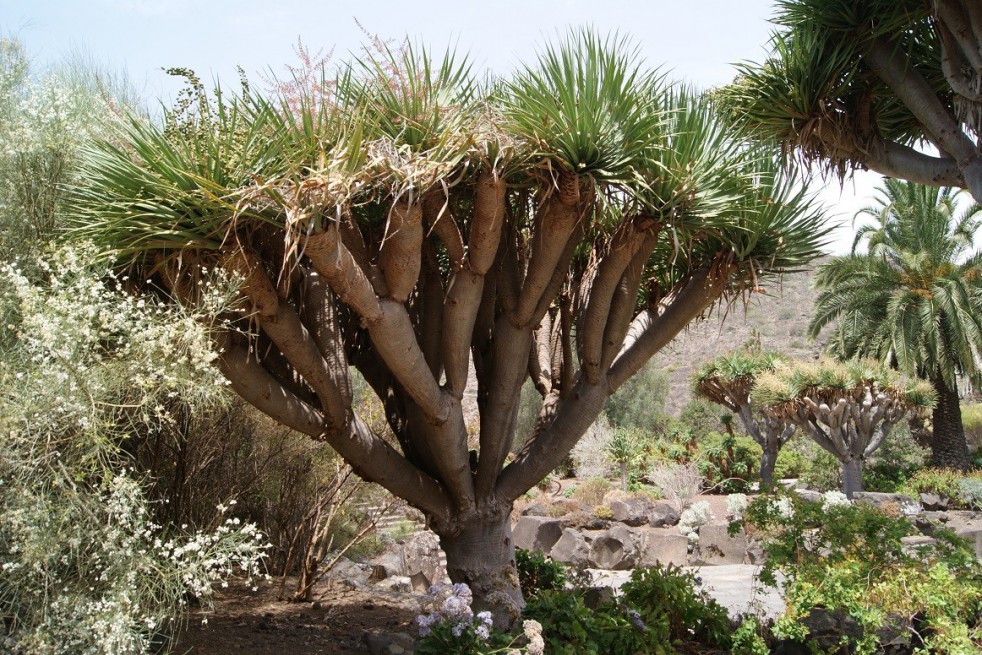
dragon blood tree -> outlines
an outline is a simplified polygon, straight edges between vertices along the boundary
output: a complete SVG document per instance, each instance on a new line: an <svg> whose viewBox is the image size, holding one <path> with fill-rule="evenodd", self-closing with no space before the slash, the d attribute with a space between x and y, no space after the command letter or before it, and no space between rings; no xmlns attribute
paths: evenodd
<svg viewBox="0 0 982 655"><path fill-rule="evenodd" d="M845 362L824 359L816 362L797 362L777 368L758 377L753 394L754 401L762 406L765 413L776 420L795 424L824 449L836 457L842 463L843 491L849 497L862 490L862 469L865 461L881 444L895 424L906 419L909 413L927 410L935 404L936 394L930 384L920 380L911 382L873 360L853 360Z"/></svg>
<svg viewBox="0 0 982 655"><path fill-rule="evenodd" d="M602 410L606 399L693 319L774 275L797 269L817 256L826 230L798 184L780 174L768 153L737 141L706 100L647 71L625 39L578 32L543 50L539 61L489 85L476 83L466 62L411 47L350 63L324 93L283 101L250 90L208 96L198 84L161 126L133 117L124 133L91 149L76 200L75 233L102 245L112 256L179 301L193 301L196 275L217 268L240 277L244 311L217 337L219 365L236 393L279 422L330 444L360 474L420 509L442 542L451 579L471 585L476 607L493 609L498 625L510 625L522 608L509 517L513 501L556 467ZM373 432L352 408L351 370L358 370L384 404L391 437ZM529 376L543 397L538 420L512 459L520 389ZM462 403L472 361L480 421L473 435L465 422Z"/></svg>
<svg viewBox="0 0 982 655"><path fill-rule="evenodd" d="M697 394L728 409L739 417L746 431L763 449L760 471L762 487L770 487L773 482L774 469L780 448L792 437L796 429L795 423L783 420L780 416L763 411L751 398L757 377L763 373L774 370L776 364L785 361L778 354L747 348L722 355L704 365L697 373L694 379L694 389Z"/></svg>

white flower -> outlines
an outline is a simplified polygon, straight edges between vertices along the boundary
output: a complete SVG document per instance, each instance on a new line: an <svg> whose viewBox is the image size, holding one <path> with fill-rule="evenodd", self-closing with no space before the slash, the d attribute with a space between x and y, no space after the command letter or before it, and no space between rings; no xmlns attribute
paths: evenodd
<svg viewBox="0 0 982 655"><path fill-rule="evenodd" d="M748 505L748 499L746 495L737 493L728 495L726 507L727 511L727 516L733 520L740 520Z"/></svg>
<svg viewBox="0 0 982 655"><path fill-rule="evenodd" d="M823 510L827 511L831 508L837 506L848 505L852 503L844 493L837 491L829 491L822 495L822 504Z"/></svg>

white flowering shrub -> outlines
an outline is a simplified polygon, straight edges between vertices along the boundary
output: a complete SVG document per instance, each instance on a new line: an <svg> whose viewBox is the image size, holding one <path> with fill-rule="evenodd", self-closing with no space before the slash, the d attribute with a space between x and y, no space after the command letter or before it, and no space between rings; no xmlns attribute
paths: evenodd
<svg viewBox="0 0 982 655"><path fill-rule="evenodd" d="M794 518L795 512L794 505L792 499L788 497L782 497L770 501L775 512L782 518L788 520Z"/></svg>
<svg viewBox="0 0 982 655"><path fill-rule="evenodd" d="M688 538L690 542L697 542L699 538L698 531L701 526L710 522L714 517L708 502L704 501L700 501L692 505L681 513L679 525L679 533Z"/></svg>
<svg viewBox="0 0 982 655"><path fill-rule="evenodd" d="M833 490L827 492L822 495L822 508L827 511L833 507L845 505L849 505L851 502L847 496L842 492Z"/></svg>
<svg viewBox="0 0 982 655"><path fill-rule="evenodd" d="M670 502L681 514L701 489L704 477L695 463L663 463L655 466L648 472L647 477L660 491L663 498Z"/></svg>
<svg viewBox="0 0 982 655"><path fill-rule="evenodd" d="M0 36L0 258L8 258L14 254L29 254L33 246L49 237L57 226L57 216L67 196L65 192L75 180L79 151L90 138L106 133L104 128L116 118L115 108L126 94L112 79L77 59L43 71L33 71L24 49L16 39Z"/></svg>
<svg viewBox="0 0 982 655"><path fill-rule="evenodd" d="M75 653L88 654L149 652L173 630L189 594L207 602L213 585L238 570L256 576L265 547L257 529L229 516L212 531L165 529L151 521L152 509L137 478L126 470L119 444L125 438L162 429L172 419L168 410L178 404L189 411L202 411L224 397L222 378L213 370L208 327L226 306L235 282L217 280L203 286L201 307L185 309L132 298L119 287L123 283L90 264L92 254L84 248L69 248L34 266L35 278L8 264L0 269L0 430L0 609L1 651L19 654Z"/></svg>
<svg viewBox="0 0 982 655"><path fill-rule="evenodd" d="M589 427L584 435L576 444L571 452L571 456L574 462L577 477L582 479L591 478L606 478L613 474L616 468L616 464L609 455L609 447L614 435L614 431L605 414L601 414L593 424Z"/></svg>
<svg viewBox="0 0 982 655"><path fill-rule="evenodd" d="M748 505L748 499L746 495L737 493L728 495L726 503L727 518L731 520L737 521L741 520L744 512Z"/></svg>

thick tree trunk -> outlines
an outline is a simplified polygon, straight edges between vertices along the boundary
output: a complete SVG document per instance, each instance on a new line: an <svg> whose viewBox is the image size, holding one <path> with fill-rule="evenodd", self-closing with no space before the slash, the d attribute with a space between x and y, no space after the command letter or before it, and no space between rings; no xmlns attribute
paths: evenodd
<svg viewBox="0 0 982 655"><path fill-rule="evenodd" d="M628 470L628 463L623 461L619 463L621 479L622 487L623 491L628 491L628 477L629 479Z"/></svg>
<svg viewBox="0 0 982 655"><path fill-rule="evenodd" d="M472 607L475 613L486 610L492 612L495 626L500 629L509 629L519 620L524 603L518 577L509 511L502 511L491 517L479 515L462 524L457 523L440 535L440 544L447 557L447 571L453 583L467 583L473 595Z"/></svg>
<svg viewBox="0 0 982 655"><path fill-rule="evenodd" d="M949 468L966 471L970 468L970 459L961 416L960 404L957 390L949 389L941 376L937 374L932 381L938 396L938 401L933 411L933 436L930 443L932 454L931 463L933 467Z"/></svg>
<svg viewBox="0 0 982 655"><path fill-rule="evenodd" d="M774 471L780 447L777 443L765 443L763 447L763 451L760 470L760 485L762 490L769 489L773 486Z"/></svg>
<svg viewBox="0 0 982 655"><path fill-rule="evenodd" d="M842 460L843 493L851 499L854 493L863 491L862 474L863 461L858 458Z"/></svg>

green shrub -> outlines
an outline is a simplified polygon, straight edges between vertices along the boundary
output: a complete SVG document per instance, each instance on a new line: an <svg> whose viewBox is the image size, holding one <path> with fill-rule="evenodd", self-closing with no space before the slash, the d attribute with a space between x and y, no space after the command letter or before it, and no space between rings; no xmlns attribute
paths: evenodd
<svg viewBox="0 0 982 655"><path fill-rule="evenodd" d="M808 488L824 492L842 489L841 473L842 465L836 458L809 439L800 439L801 452L805 455L809 463L800 480Z"/></svg>
<svg viewBox="0 0 982 655"><path fill-rule="evenodd" d="M759 497L745 510L743 526L755 532L767 556L760 577L767 584L775 585L778 570L785 576L783 592L788 609L775 623L775 636L806 642L809 637L803 620L816 608L847 615L862 627L862 634L855 638L843 636L843 644L850 653L872 654L878 647L877 632L890 617L903 617L912 621L905 625L907 641L927 653L976 653L982 644L982 634L978 630L982 600L982 570L969 543L947 531L937 530L935 544L912 549L904 547L903 537L918 533L908 521L891 517L877 509L863 504L839 504L808 503L794 497Z"/></svg>
<svg viewBox="0 0 982 655"><path fill-rule="evenodd" d="M711 433L720 431L724 424L724 416L730 416L729 412L724 408L704 398L694 398L687 403L680 413L678 427L680 431L691 433L695 439L701 440ZM735 422L734 424L735 429L739 427Z"/></svg>
<svg viewBox="0 0 982 655"><path fill-rule="evenodd" d="M647 434L654 434L661 431L667 419L665 413L665 405L669 390L669 376L651 360L637 374L625 382L623 386L608 399L604 410L607 418L614 427L639 430Z"/></svg>
<svg viewBox="0 0 982 655"><path fill-rule="evenodd" d="M764 629L756 618L748 617L743 620L738 628L733 632L731 655L769 655L771 652L763 635Z"/></svg>
<svg viewBox="0 0 982 655"><path fill-rule="evenodd" d="M973 451L982 451L982 403L974 403L961 406L961 411L962 421L965 433L966 440Z"/></svg>
<svg viewBox="0 0 982 655"><path fill-rule="evenodd" d="M921 493L931 493L957 501L959 494L959 481L963 477L961 472L949 469L925 468L912 475L903 488L904 492L915 497Z"/></svg>
<svg viewBox="0 0 982 655"><path fill-rule="evenodd" d="M576 501L587 505L594 506L602 504L605 496L610 490L612 485L610 481L601 477L591 477L581 482L576 488L571 498Z"/></svg>
<svg viewBox="0 0 982 655"><path fill-rule="evenodd" d="M964 478L959 481L959 497L962 504L971 509L982 510L982 479L974 478Z"/></svg>
<svg viewBox="0 0 982 655"><path fill-rule="evenodd" d="M918 444L912 435L909 426L905 421L896 425L881 445L868 460L863 471L863 483L865 491L888 492L897 492L901 490L908 479L924 466L931 452Z"/></svg>
<svg viewBox="0 0 982 655"><path fill-rule="evenodd" d="M693 574L673 565L633 570L630 580L621 589L625 603L638 611L648 626L663 625L667 627L668 637L672 642L694 642L716 648L729 648L731 633L727 611L705 592L696 589L697 579Z"/></svg>
<svg viewBox="0 0 982 655"><path fill-rule="evenodd" d="M568 579L563 565L548 558L541 553L516 548L515 554L520 584L526 598L537 595L543 591L552 590L561 590L566 584Z"/></svg>
<svg viewBox="0 0 982 655"><path fill-rule="evenodd" d="M756 479L762 452L760 446L750 438L709 432L699 444L696 457L697 465L705 480L706 488L725 494L749 492L750 483Z"/></svg>
<svg viewBox="0 0 982 655"><path fill-rule="evenodd" d="M675 652L668 645L668 628L664 621L650 622L632 608L620 603L604 603L593 609L586 607L581 593L566 591L545 591L531 599L527 603L523 616L541 623L548 653L552 655L671 655Z"/></svg>
<svg viewBox="0 0 982 655"><path fill-rule="evenodd" d="M791 444L784 447L779 451L774 471L775 479L783 479L794 478L799 479L803 476L809 465L808 461L799 449L793 448Z"/></svg>

